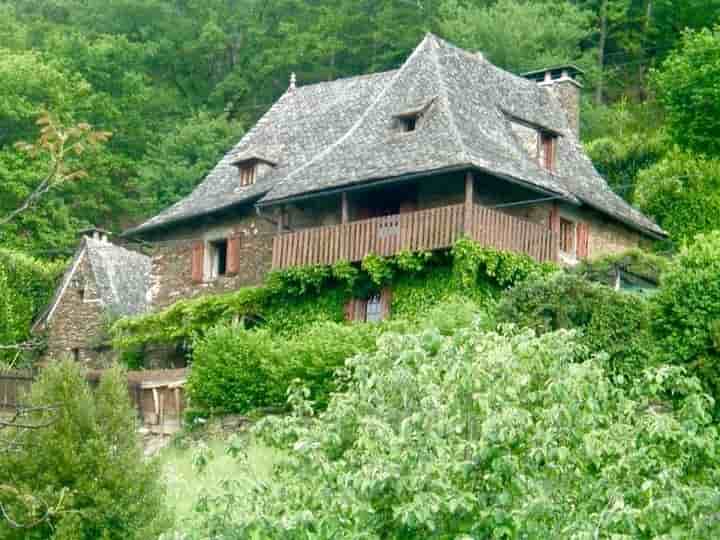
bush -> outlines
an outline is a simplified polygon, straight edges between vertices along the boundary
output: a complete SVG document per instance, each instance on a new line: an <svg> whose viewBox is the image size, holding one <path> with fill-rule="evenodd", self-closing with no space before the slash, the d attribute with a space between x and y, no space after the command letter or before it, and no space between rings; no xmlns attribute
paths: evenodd
<svg viewBox="0 0 720 540"><path fill-rule="evenodd" d="M586 354L571 331L555 331L536 338L532 330L489 332L473 325L446 337L431 329L415 335L382 335L377 353L359 355L349 363L354 370L346 392L334 395L325 413L313 419L300 391L291 395L295 407L291 416L268 418L254 428L254 435L286 456L275 465L272 478L242 491L230 484L221 496L211 498L205 506L205 535L240 539L437 538L593 538L600 529L607 538L711 538L720 535L720 523L716 518L720 476L716 463L720 442L698 381L684 376L680 368L650 369L632 391L609 383L602 359L578 363ZM663 392L670 387L679 398L676 404L663 401Z"/></svg>
<svg viewBox="0 0 720 540"><path fill-rule="evenodd" d="M720 312L720 232L714 232L706 235L699 235L693 243L681 251L662 278L660 292L652 298L656 311L654 331L667 361L687 366L688 370L704 382L718 404L720 399L720 334L719 330Z"/></svg>
<svg viewBox="0 0 720 540"><path fill-rule="evenodd" d="M505 292L498 306L498 322L514 323L542 333L563 329L577 329L585 335L583 342L590 354L603 352L608 354L612 373L635 378L652 361L653 351L650 321L650 308L647 300L636 295L616 291L604 285L591 282L580 276L558 272L552 276L528 280Z"/></svg>
<svg viewBox="0 0 720 540"><path fill-rule="evenodd" d="M0 249L0 345L20 343L28 339L31 323L47 305L53 293L57 281L62 273L64 263L47 263L10 250ZM0 362L14 360L15 352L0 351Z"/></svg>
<svg viewBox="0 0 720 540"><path fill-rule="evenodd" d="M209 331L206 336L195 343L192 368L188 384L189 394L194 406L213 412L243 413L258 407L284 407L287 389L295 378L302 380L311 391L311 398L324 408L331 392L337 389L334 373L347 359L359 352L373 350L377 329L375 325L345 325L334 323L321 323L310 327L300 336L284 337L273 336L268 330L245 330L237 326L220 325Z"/></svg>
<svg viewBox="0 0 720 540"><path fill-rule="evenodd" d="M36 407L52 407L24 421L44 427L36 429L4 430L5 441L13 441L13 450L0 452L0 502L13 519L27 525L38 522L30 528L13 528L7 520L0 520L0 535L3 539L110 540L156 538L169 524L163 504L164 490L159 471L155 464L145 461L136 435L135 412L130 403L125 374L117 368L104 375L96 391L91 391L80 368L69 359L48 366L32 388L29 402Z"/></svg>

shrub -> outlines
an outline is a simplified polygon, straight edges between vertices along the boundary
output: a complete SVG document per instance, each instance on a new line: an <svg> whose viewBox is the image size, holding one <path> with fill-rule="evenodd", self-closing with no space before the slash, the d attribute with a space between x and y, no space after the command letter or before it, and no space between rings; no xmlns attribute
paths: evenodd
<svg viewBox="0 0 720 540"><path fill-rule="evenodd" d="M577 329L586 336L583 342L590 354L604 352L608 354L612 372L634 378L652 361L653 353L652 338L650 332L650 314L648 301L636 295L616 291L604 285L591 282L581 276L558 272L552 276L527 280L504 293L498 307L498 322L508 322L531 328L540 333L564 329Z"/></svg>
<svg viewBox="0 0 720 540"><path fill-rule="evenodd" d="M111 370L102 379L96 391L91 391L80 368L69 359L48 366L32 388L29 401L35 407L56 407L25 420L33 424L46 426L38 429L25 429L5 434L14 444L12 450L0 453L0 485L11 485L17 492L0 489L0 502L13 519L27 525L37 522L33 527L16 529L6 520L0 520L0 536L4 539L109 540L132 539L143 540L156 537L169 525L163 505L164 489L156 464L145 461L136 436L135 413L130 403L125 375L118 369Z"/></svg>
<svg viewBox="0 0 720 540"><path fill-rule="evenodd" d="M662 278L660 291L652 298L656 311L654 330L666 360L686 366L705 383L718 403L720 396L720 357L718 327L720 316L720 231L704 235L699 235L692 244L681 251Z"/></svg>
<svg viewBox="0 0 720 540"><path fill-rule="evenodd" d="M232 485L205 505L205 531L217 537L282 539L393 538L593 538L600 529L604 538L711 538L720 535L720 523L716 518L720 473L716 465L720 442L697 380L685 377L680 368L651 369L632 391L609 383L602 360L577 363L586 354L571 331L556 331L537 337L531 330L488 332L474 326L445 337L433 330L411 335L382 335L377 353L359 355L349 363L354 370L346 392L334 395L325 413L313 419L300 391L292 394L293 416L268 418L254 428L254 435L282 452L271 478L242 491ZM663 392L670 387L679 398L675 404L662 401Z"/></svg>
<svg viewBox="0 0 720 540"><path fill-rule="evenodd" d="M308 327L302 335L287 337L274 336L267 330L245 330L237 326L220 325L210 330L205 337L196 341L193 353L193 365L188 383L189 395L195 406L210 411L244 413L254 408L271 406L280 407L285 406L287 389L293 380L301 379L311 391L311 397L321 408L327 403L330 393L337 389L334 371L344 365L346 359L362 351L373 350L377 330L377 325L322 323Z"/></svg>

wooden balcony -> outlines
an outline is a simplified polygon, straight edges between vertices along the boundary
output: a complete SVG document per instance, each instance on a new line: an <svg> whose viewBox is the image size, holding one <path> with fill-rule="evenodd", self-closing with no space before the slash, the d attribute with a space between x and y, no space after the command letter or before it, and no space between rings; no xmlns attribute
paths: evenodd
<svg viewBox="0 0 720 540"><path fill-rule="evenodd" d="M369 253L387 256L403 251L433 250L447 248L464 235L486 246L502 250L524 253L541 262L558 260L559 250L559 236L548 228L483 206L459 204L426 210L356 221L339 225L311 228L280 234L274 238L272 267L277 269L295 266L326 265L342 260L353 262L361 261ZM466 211L470 213L466 220Z"/></svg>

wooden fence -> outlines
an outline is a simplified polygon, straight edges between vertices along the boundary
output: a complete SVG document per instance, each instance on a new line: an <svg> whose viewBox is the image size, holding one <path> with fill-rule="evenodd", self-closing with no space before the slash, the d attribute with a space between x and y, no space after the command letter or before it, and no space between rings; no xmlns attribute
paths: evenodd
<svg viewBox="0 0 720 540"><path fill-rule="evenodd" d="M0 370L0 409L13 409L19 406L23 405L23 396L29 392L32 383L35 377L34 371L30 369L15 369L11 370Z"/></svg>
<svg viewBox="0 0 720 540"><path fill-rule="evenodd" d="M361 260L370 253L386 256L407 250L413 251L442 249L449 247L464 234L484 245L527 254L539 261L557 260L559 241L556 234L543 226L478 205L473 205L469 231L465 231L465 206L461 204L363 220L338 225L305 229L276 236L273 245L273 268L330 264L343 260L354 262Z"/></svg>

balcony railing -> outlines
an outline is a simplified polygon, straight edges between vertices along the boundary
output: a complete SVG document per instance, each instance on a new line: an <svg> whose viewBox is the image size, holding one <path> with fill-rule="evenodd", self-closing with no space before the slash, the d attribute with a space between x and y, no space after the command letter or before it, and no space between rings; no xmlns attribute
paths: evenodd
<svg viewBox="0 0 720 540"><path fill-rule="evenodd" d="M332 264L341 260L353 262L360 261L371 252L385 257L403 251L435 250L449 247L464 234L486 246L526 254L539 261L553 261L558 259L559 249L559 239L557 234L543 226L474 204L470 209L471 215L467 221L469 230L465 231L465 206L461 204L352 222L345 224L312 228L281 234L275 237L273 248L273 268Z"/></svg>

